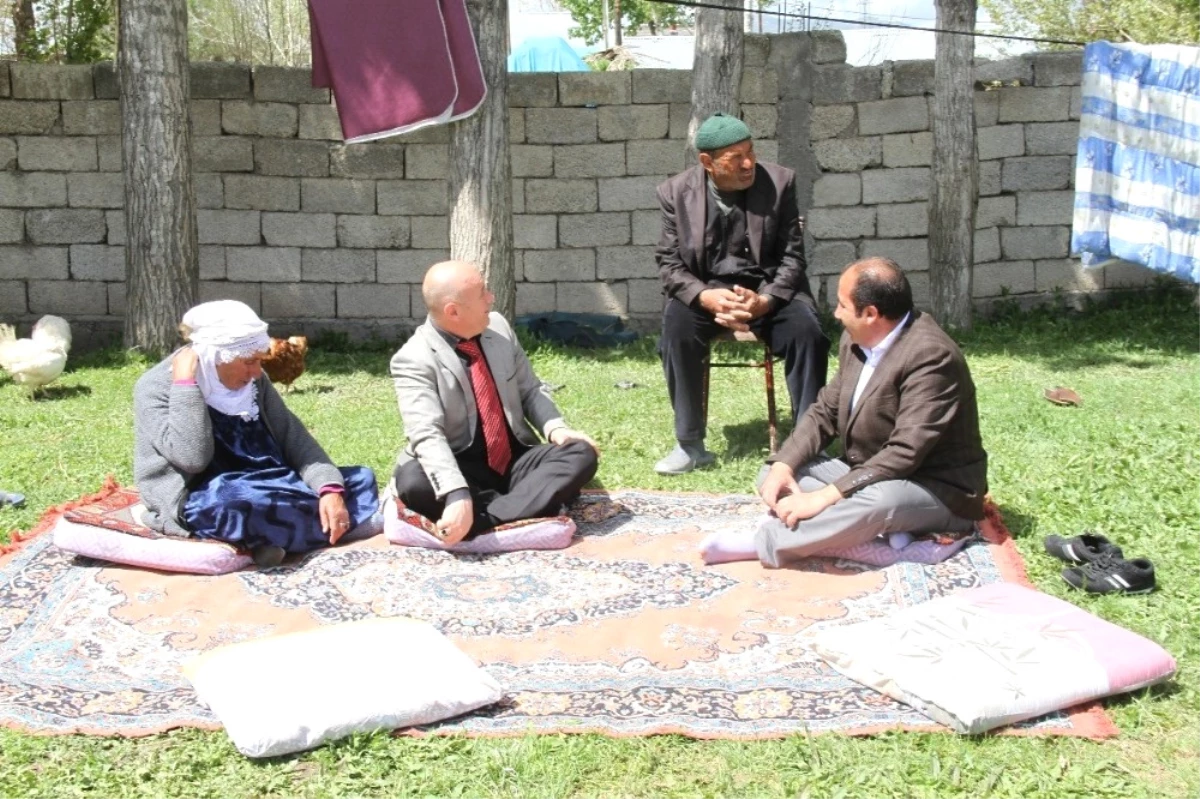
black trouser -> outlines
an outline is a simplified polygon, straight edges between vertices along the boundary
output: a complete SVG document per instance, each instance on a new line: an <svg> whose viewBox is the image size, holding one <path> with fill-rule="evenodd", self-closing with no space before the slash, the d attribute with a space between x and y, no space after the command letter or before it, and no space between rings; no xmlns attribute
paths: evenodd
<svg viewBox="0 0 1200 799"><path fill-rule="evenodd" d="M528 448L514 460L507 476L498 475L485 462L472 458L459 460L458 465L468 484L475 517L469 534L473 535L501 524L531 518L557 515L563 505L574 499L582 488L596 474L598 463L596 452L586 442L572 441L562 446L545 444ZM415 459L397 467L394 474L397 496L406 506L433 521L439 520L445 506L444 500L439 499L424 470Z"/></svg>
<svg viewBox="0 0 1200 799"><path fill-rule="evenodd" d="M707 310L687 305L671 297L665 305L660 349L669 393L674 411L676 438L681 441L700 441L706 437L706 423L702 394L704 366L711 340L726 329ZM804 295L797 294L793 299L771 312L749 323L751 330L768 342L773 353L784 360L785 379L790 396L793 419L798 418L816 398L825 383L830 342L822 330L811 301Z"/></svg>

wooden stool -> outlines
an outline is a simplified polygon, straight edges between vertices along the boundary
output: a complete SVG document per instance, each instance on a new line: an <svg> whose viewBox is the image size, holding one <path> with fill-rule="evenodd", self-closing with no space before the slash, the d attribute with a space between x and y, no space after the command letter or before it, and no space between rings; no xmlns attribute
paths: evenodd
<svg viewBox="0 0 1200 799"><path fill-rule="evenodd" d="M760 338L751 331L725 331L717 336L713 341L734 341L742 343L761 343L764 349L762 361L753 362L712 362L711 355L705 360L702 393L704 419L708 419L710 368L759 368L764 370L767 407L769 442L769 452L774 455L778 449L777 416L774 382L774 358L768 342Z"/></svg>

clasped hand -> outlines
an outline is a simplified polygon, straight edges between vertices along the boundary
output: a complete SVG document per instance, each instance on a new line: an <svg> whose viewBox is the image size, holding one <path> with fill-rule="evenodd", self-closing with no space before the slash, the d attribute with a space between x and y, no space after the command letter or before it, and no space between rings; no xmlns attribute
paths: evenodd
<svg viewBox="0 0 1200 799"><path fill-rule="evenodd" d="M760 487L760 495L772 512L789 527L793 528L801 521L815 517L828 507L834 504L842 498L840 491L831 483L816 491L806 492L800 488L790 467L781 463L774 463L770 469L766 478Z"/></svg>
<svg viewBox="0 0 1200 799"><path fill-rule="evenodd" d="M757 293L738 284L731 289L716 288L703 290L699 296L700 305L714 316L715 321L720 325L734 331L745 331L749 329L748 322L765 315L770 307L770 300L768 295Z"/></svg>

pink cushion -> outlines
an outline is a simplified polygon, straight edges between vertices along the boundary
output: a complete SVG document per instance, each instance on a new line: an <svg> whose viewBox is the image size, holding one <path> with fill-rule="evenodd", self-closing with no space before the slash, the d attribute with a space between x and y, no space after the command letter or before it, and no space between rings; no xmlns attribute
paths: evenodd
<svg viewBox="0 0 1200 799"><path fill-rule="evenodd" d="M166 536L146 537L70 521L69 514L59 519L53 531L53 542L59 548L72 553L112 563L164 571L208 575L223 574L251 566L253 561L250 556L223 542L207 541Z"/></svg>
<svg viewBox="0 0 1200 799"><path fill-rule="evenodd" d="M1177 667L1171 655L1150 640L1089 614L1067 602L1012 583L993 583L920 604L870 622L822 628L811 638L814 650L839 672L911 706L959 732L974 734L1110 695L1142 688L1168 679Z"/></svg>
<svg viewBox="0 0 1200 799"><path fill-rule="evenodd" d="M947 533L927 536L923 535L900 549L894 548L885 537L878 537L866 542L852 546L832 548L815 554L820 557L838 558L876 567L883 568L902 562L908 562L926 565L934 565L948 559L958 552L970 541L974 539L974 533L958 534ZM770 513L759 518L758 529L777 527L783 528L785 523Z"/></svg>
<svg viewBox="0 0 1200 799"><path fill-rule="evenodd" d="M385 537L393 544L443 550L466 554L489 554L522 550L541 550L562 549L569 545L577 528L574 521L565 516L537 518L502 525L489 532L478 535L474 538L449 546L434 534L436 527L426 518L402 505L390 495L385 501L383 507Z"/></svg>

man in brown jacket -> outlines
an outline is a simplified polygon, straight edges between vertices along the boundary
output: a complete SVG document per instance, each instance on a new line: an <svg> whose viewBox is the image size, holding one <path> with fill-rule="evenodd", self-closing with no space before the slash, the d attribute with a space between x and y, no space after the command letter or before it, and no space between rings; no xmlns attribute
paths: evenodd
<svg viewBox="0 0 1200 799"><path fill-rule="evenodd" d="M888 258L869 258L850 265L839 280L836 316L846 329L840 343L838 372L803 416L771 464L758 489L765 503L784 524L763 526L757 533L733 532L714 535L701 546L707 563L758 558L768 567L778 567L831 549L857 545L887 532L965 532L983 517L987 456L981 444L975 388L961 351L930 317L913 308L910 285L899 266ZM835 460L821 454L836 437L842 440L843 454Z"/></svg>

